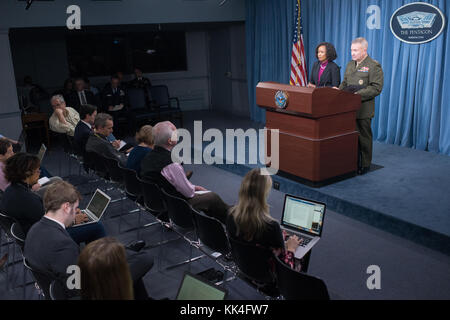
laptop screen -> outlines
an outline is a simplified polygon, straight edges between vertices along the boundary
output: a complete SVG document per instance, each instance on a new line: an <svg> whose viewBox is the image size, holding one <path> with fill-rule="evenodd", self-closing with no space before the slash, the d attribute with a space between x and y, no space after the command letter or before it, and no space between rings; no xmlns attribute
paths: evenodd
<svg viewBox="0 0 450 320"><path fill-rule="evenodd" d="M44 156L47 149L45 145L43 144L42 144L37 156L38 156L38 157L40 161L41 163L42 161Z"/></svg>
<svg viewBox="0 0 450 320"><path fill-rule="evenodd" d="M184 276L177 295L176 300L224 300L228 291L224 289L209 283L199 277L186 272Z"/></svg>
<svg viewBox="0 0 450 320"><path fill-rule="evenodd" d="M94 195L88 205L87 210L88 210L92 213L99 218L100 218L102 214L108 205L110 201L110 197L103 193L101 190L97 189Z"/></svg>
<svg viewBox="0 0 450 320"><path fill-rule="evenodd" d="M282 219L282 224L286 226L298 229L320 237L322 231L324 214L325 212L325 204L287 195L285 197L284 209Z"/></svg>

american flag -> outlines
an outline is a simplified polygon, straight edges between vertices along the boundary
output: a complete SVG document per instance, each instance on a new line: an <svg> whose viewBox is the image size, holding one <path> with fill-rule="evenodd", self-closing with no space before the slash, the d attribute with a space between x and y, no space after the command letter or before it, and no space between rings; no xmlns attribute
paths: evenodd
<svg viewBox="0 0 450 320"><path fill-rule="evenodd" d="M300 4L300 0L297 0L296 11L296 17L294 34L292 52L291 63L290 84L300 86L306 86L307 82L307 78L306 69L304 47L302 32L301 27L300 11L301 13Z"/></svg>

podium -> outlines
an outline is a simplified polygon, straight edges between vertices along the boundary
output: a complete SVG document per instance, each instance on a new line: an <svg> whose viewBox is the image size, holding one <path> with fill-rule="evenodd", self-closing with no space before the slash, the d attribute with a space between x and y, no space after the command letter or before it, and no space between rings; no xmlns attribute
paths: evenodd
<svg viewBox="0 0 450 320"><path fill-rule="evenodd" d="M260 82L256 88L256 104L266 110L266 129L279 129L279 173L283 175L314 187L326 185L355 175L357 168L358 144L358 133L356 129L356 113L361 104L361 96L327 87L321 88L312 88L293 86L271 82ZM269 134L266 143L266 150L271 150Z"/></svg>

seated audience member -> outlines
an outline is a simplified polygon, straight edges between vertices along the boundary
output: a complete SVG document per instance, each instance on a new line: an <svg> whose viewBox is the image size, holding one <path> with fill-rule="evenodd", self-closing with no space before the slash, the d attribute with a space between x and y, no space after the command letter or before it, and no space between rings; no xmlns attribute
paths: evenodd
<svg viewBox="0 0 450 320"><path fill-rule="evenodd" d="M32 191L31 187L36 184L39 176L39 160L37 156L23 153L18 153L7 160L4 170L6 180L12 184L6 188L0 204L0 208L3 213L17 220L26 236L32 225L39 221L45 213L42 198ZM72 228L67 230L74 240L78 243L85 242L89 242L105 236L105 232L102 223L94 223ZM87 216L82 213L77 213L75 219L77 224L87 220ZM43 198L55 184L59 184L63 181L59 180L49 185Z"/></svg>
<svg viewBox="0 0 450 320"><path fill-rule="evenodd" d="M87 104L80 107L80 119L81 119L78 123L75 128L74 137L74 144L76 153L80 155L84 155L86 144L90 134L93 132L93 127L95 119L97 115L97 109L95 106Z"/></svg>
<svg viewBox="0 0 450 320"><path fill-rule="evenodd" d="M49 94L40 86L34 83L33 82L31 76L25 76L24 81L24 88L28 94L27 99L29 99L29 101L33 106L37 106L39 109L39 102L44 99L48 99L49 98Z"/></svg>
<svg viewBox="0 0 450 320"><path fill-rule="evenodd" d="M78 258L78 263L81 273L81 296L83 300L134 300L132 278L126 258L126 254L125 247L115 239L110 237L106 237L90 243L82 250Z"/></svg>
<svg viewBox="0 0 450 320"><path fill-rule="evenodd" d="M89 78L84 78L85 85L85 89L88 91L92 92L95 95L93 96L98 96L100 92L98 88L92 85L91 84Z"/></svg>
<svg viewBox="0 0 450 320"><path fill-rule="evenodd" d="M70 98L69 103L71 107L77 110L79 110L80 106L86 104L97 105L97 101L94 95L91 91L86 90L84 80L81 78L77 78L74 82L74 87L75 91L72 92Z"/></svg>
<svg viewBox="0 0 450 320"><path fill-rule="evenodd" d="M113 132L113 119L111 115L103 113L99 113L96 117L94 123L95 133L91 133L87 141L86 146L86 152L95 152L103 156L110 158L115 159L119 161L126 167L127 158L125 154L116 150L120 148L120 140L116 140L112 142L109 141L107 137ZM128 149L130 150L126 150L127 153L132 150Z"/></svg>
<svg viewBox="0 0 450 320"><path fill-rule="evenodd" d="M58 133L62 133L66 134L70 136L74 136L75 128L80 120L80 116L78 112L74 109L70 107L66 107L66 104L63 95L56 95L51 98L51 104L54 110L54 111L49 120L49 126L51 130Z"/></svg>
<svg viewBox="0 0 450 320"><path fill-rule="evenodd" d="M138 144L130 153L128 157L127 164L127 168L135 170L139 176L140 172L140 168L142 159L152 150L154 142L153 143L152 126L148 125L144 125L136 134L136 139Z"/></svg>
<svg viewBox="0 0 450 320"><path fill-rule="evenodd" d="M5 139L7 140L12 144L13 150L15 153L20 151L22 148L22 144L16 140L14 140L10 138L6 137L1 134L0 135L0 139Z"/></svg>
<svg viewBox="0 0 450 320"><path fill-rule="evenodd" d="M122 71L118 71L117 70L116 75L119 80L119 86L123 88L124 89L126 89L128 86L128 82L124 80L124 75Z"/></svg>
<svg viewBox="0 0 450 320"><path fill-rule="evenodd" d="M227 230L230 236L241 241L259 245L274 251L285 263L294 268L295 262L294 253L301 242L296 235L291 236L285 243L283 233L278 222L270 216L267 200L272 184L272 178L268 175L262 175L259 169L254 169L247 173L242 182L239 193L239 199L237 205L230 209L230 213L226 223Z"/></svg>
<svg viewBox="0 0 450 320"><path fill-rule="evenodd" d="M113 113L120 111L121 110L113 111L113 108L121 108L122 111L126 102L126 97L125 90L120 86L120 82L119 78L114 74L111 78L111 82L106 86L102 92L102 103L104 112Z"/></svg>
<svg viewBox="0 0 450 320"><path fill-rule="evenodd" d="M135 78L128 83L129 88L130 87L137 88L147 88L151 87L151 82L148 78L144 77L141 69L136 67L134 70Z"/></svg>
<svg viewBox="0 0 450 320"><path fill-rule="evenodd" d="M15 154L12 148L11 144L8 140L0 139L0 189L4 192L10 183L5 176L4 168L7 160ZM47 187L52 183L62 179L59 177L54 177L50 175L48 171L41 167L40 170L40 174L38 178L46 177L50 180L44 185L46 186L42 186L37 182L31 186L31 190L37 193L40 197L44 197L43 196ZM45 172L45 174L42 173Z"/></svg>
<svg viewBox="0 0 450 320"><path fill-rule="evenodd" d="M177 197L187 200L194 208L218 219L225 224L229 206L215 193L210 191L199 194L198 191L207 191L205 188L191 184L188 180L181 164L172 161L171 152L178 140L177 135L176 128L170 121L164 121L156 124L153 129L154 145L154 149L147 154L141 163L141 177L156 184L170 194Z"/></svg>
<svg viewBox="0 0 450 320"><path fill-rule="evenodd" d="M25 240L24 255L31 267L48 274L54 279L59 279L64 285L68 276L67 271L67 266L76 265L80 254L80 248L69 235L67 227L72 225L77 216L77 210L80 198L80 195L74 186L66 182L62 181L52 185L49 189L44 198L44 205L46 209L46 213L30 230ZM139 252L134 252L127 250L127 258L132 279L135 286L134 297L144 299L148 297L143 286L142 277L150 270L153 265L153 259L150 254L142 250ZM97 259L100 257L94 256L89 257L93 259ZM97 264L98 268L102 268L101 264ZM94 245L93 248L98 248L98 245ZM135 290L137 286L141 290ZM90 260L86 262L90 265ZM106 259L109 266L108 259Z"/></svg>

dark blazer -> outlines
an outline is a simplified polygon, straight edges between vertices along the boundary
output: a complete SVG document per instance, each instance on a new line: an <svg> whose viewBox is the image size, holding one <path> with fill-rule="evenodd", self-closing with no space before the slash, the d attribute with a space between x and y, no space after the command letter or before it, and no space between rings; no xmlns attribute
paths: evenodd
<svg viewBox="0 0 450 320"><path fill-rule="evenodd" d="M95 152L106 157L116 159L121 162L125 167L126 165L127 159L126 155L116 150L112 145L107 139L107 138L99 134L92 133L89 137L86 144L86 152Z"/></svg>
<svg viewBox="0 0 450 320"><path fill-rule="evenodd" d="M129 82L128 83L128 87L139 88L151 87L152 86L151 82L148 78L144 77L140 78L142 79L135 78Z"/></svg>
<svg viewBox="0 0 450 320"><path fill-rule="evenodd" d="M3 213L17 220L25 235L27 235L28 231L35 223L41 219L45 212L42 199L39 195L31 190L29 186L24 183L12 183L5 191L1 200L0 209Z"/></svg>
<svg viewBox="0 0 450 320"><path fill-rule="evenodd" d="M328 62L327 66L322 74L319 83L318 80L318 75L320 68L320 62L316 61L313 65L310 75L310 82L318 87L338 87L340 83L340 67L336 63L332 62Z"/></svg>
<svg viewBox="0 0 450 320"><path fill-rule="evenodd" d="M76 153L80 155L84 155L87 141L92 131L84 122L81 121L80 120L75 128L74 135L74 142L75 148Z"/></svg>
<svg viewBox="0 0 450 320"><path fill-rule="evenodd" d="M78 111L82 103L81 102L79 97L78 92L74 91L70 94L69 98L68 105ZM87 103L88 104L98 106L98 101L97 99L91 91L85 90L84 91L86 97Z"/></svg>
<svg viewBox="0 0 450 320"><path fill-rule="evenodd" d="M101 94L103 110L108 113L108 108L109 106L113 106L121 104L126 104L126 92L123 88L119 86L116 91L115 93L111 86L111 85L105 87Z"/></svg>
<svg viewBox="0 0 450 320"><path fill-rule="evenodd" d="M46 274L51 279L60 279L64 285L67 278L72 275L67 273L67 268L72 265L77 265L78 257L80 253L80 249L64 228L57 223L43 216L30 230L25 241L24 251L24 255L31 267ZM135 286L152 267L154 262L151 254L146 251L135 252L127 249L126 252L131 276ZM66 292L70 297L78 292ZM49 282L46 287L50 286Z"/></svg>
<svg viewBox="0 0 450 320"><path fill-rule="evenodd" d="M62 280L68 278L67 267L71 265L76 265L79 254L79 247L64 228L57 223L43 216L30 230L25 240L24 255L31 267L46 273L54 279L58 279Z"/></svg>

